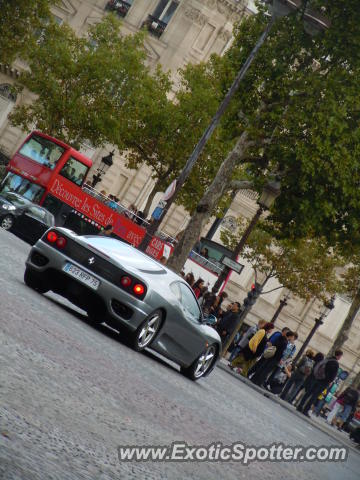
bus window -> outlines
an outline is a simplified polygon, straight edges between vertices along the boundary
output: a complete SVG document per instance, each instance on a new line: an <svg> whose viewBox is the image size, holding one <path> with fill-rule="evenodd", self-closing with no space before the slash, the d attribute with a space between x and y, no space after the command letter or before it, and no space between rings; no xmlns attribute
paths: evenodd
<svg viewBox="0 0 360 480"><path fill-rule="evenodd" d="M19 176L9 172L3 181L0 187L0 193L11 192L15 192L33 202L38 203L41 199L44 193L45 189L40 186L35 184L24 178Z"/></svg>
<svg viewBox="0 0 360 480"><path fill-rule="evenodd" d="M19 153L53 170L55 168L58 161L64 152L64 148L49 140L37 135L32 135L24 144L20 150Z"/></svg>
<svg viewBox="0 0 360 480"><path fill-rule="evenodd" d="M77 185L81 186L82 185L88 171L88 167L81 162L72 157L71 156L60 172L60 174Z"/></svg>

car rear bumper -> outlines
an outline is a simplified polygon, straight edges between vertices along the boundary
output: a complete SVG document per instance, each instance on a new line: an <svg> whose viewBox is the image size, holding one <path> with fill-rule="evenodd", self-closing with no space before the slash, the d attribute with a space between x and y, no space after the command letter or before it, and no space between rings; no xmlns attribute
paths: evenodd
<svg viewBox="0 0 360 480"><path fill-rule="evenodd" d="M63 296L84 309L91 312L95 305L102 305L103 309L104 321L111 321L111 326L118 327L125 326L134 332L137 328L151 312L151 307L141 300L135 298L114 284L107 280L102 278L93 272L44 242L40 241L31 249L25 265L44 279L51 290ZM99 280L100 284L96 290L86 285L63 270L67 263L71 263L83 271Z"/></svg>

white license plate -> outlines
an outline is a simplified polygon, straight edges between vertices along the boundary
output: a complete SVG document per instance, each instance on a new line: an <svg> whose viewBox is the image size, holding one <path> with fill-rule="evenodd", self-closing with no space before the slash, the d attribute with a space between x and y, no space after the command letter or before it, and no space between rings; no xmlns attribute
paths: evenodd
<svg viewBox="0 0 360 480"><path fill-rule="evenodd" d="M86 272L82 270L76 266L70 263L65 263L67 264L63 267L63 271L64 271L73 277L77 279L86 285L95 290L97 290L100 284L100 281Z"/></svg>

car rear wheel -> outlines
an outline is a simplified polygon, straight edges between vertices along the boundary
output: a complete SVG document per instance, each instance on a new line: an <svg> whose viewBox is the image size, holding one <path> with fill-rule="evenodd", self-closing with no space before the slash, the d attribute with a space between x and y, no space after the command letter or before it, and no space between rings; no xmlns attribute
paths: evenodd
<svg viewBox="0 0 360 480"><path fill-rule="evenodd" d="M218 351L216 345L211 345L206 348L196 360L188 367L182 367L181 370L182 373L189 378L195 381L199 379L208 373L210 369L212 369L217 359Z"/></svg>
<svg viewBox="0 0 360 480"><path fill-rule="evenodd" d="M31 270L27 267L24 274L24 283L29 287L35 290L39 293L45 293L49 291L49 289L46 285L45 281L35 272Z"/></svg>
<svg viewBox="0 0 360 480"><path fill-rule="evenodd" d="M5 230L10 230L12 227L14 223L14 217L11 215L6 215L6 216L2 218L0 222L0 226Z"/></svg>
<svg viewBox="0 0 360 480"><path fill-rule="evenodd" d="M141 351L150 346L156 337L160 329L162 324L163 316L161 310L156 310L147 317L141 325L140 325L132 336L131 341L131 346L137 351Z"/></svg>

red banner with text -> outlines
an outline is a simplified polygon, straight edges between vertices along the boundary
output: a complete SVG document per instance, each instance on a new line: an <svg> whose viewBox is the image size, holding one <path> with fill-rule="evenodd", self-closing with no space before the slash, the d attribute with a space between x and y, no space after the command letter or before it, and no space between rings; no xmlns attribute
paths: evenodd
<svg viewBox="0 0 360 480"><path fill-rule="evenodd" d="M114 233L135 247L139 246L146 232L145 228L139 226L123 215L113 210L102 202L94 197L84 192L82 189L63 177L56 177L49 188L48 192L65 203L102 226L113 225ZM145 252L159 260L164 254L164 247L173 248L158 238L154 236Z"/></svg>

